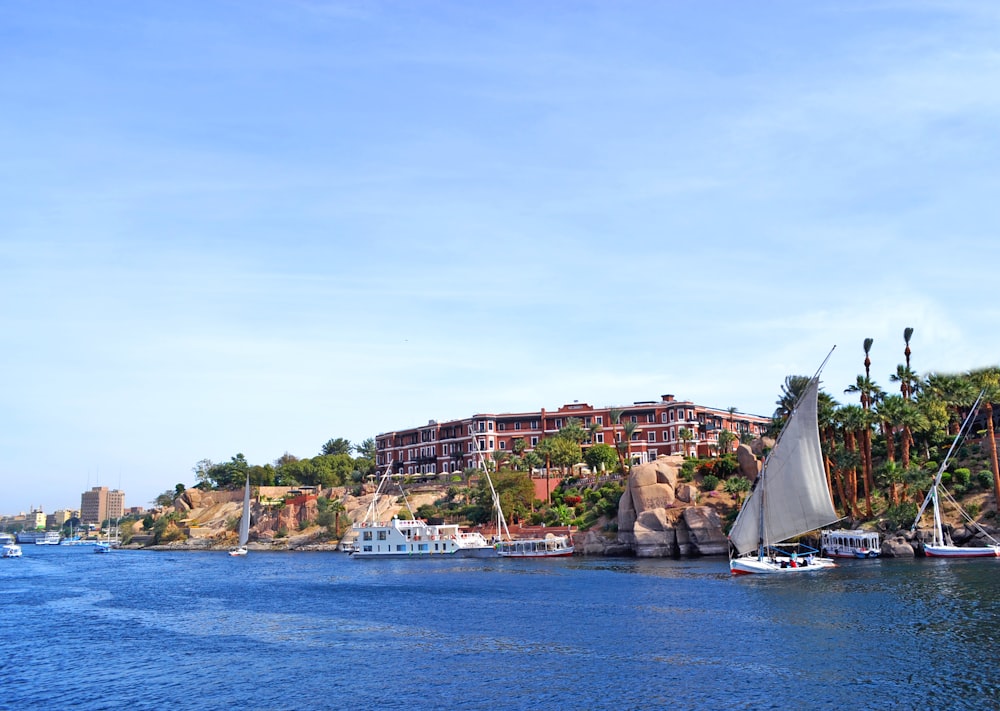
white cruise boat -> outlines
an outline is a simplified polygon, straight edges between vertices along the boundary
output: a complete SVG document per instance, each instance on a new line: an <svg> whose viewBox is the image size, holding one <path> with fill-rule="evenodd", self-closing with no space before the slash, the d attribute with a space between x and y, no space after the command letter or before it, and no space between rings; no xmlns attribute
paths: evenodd
<svg viewBox="0 0 1000 711"><path fill-rule="evenodd" d="M0 557L7 558L22 557L22 550L19 544L13 543L7 543L2 546L2 553Z"/></svg>
<svg viewBox="0 0 1000 711"><path fill-rule="evenodd" d="M451 556L466 557L495 557L497 553L494 547L481 533L462 530L457 524L432 524L420 519L400 519L397 515L388 521L377 521L380 497L384 495L383 488L391 477L391 461L378 485L363 522L352 524L353 544L349 554L355 558L413 557Z"/></svg>
<svg viewBox="0 0 1000 711"><path fill-rule="evenodd" d="M356 558L453 556L464 557L495 557L497 553L493 546L481 533L462 530L457 524L430 524L422 520L407 520L394 517L388 522L365 522L354 524L355 542L351 555Z"/></svg>

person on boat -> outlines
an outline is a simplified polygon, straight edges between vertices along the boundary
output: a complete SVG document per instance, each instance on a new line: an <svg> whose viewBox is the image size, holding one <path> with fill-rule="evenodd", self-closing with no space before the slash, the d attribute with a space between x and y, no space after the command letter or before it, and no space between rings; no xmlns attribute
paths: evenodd
<svg viewBox="0 0 1000 711"><path fill-rule="evenodd" d="M792 552L790 556L790 567L794 568L798 568L797 552Z"/></svg>

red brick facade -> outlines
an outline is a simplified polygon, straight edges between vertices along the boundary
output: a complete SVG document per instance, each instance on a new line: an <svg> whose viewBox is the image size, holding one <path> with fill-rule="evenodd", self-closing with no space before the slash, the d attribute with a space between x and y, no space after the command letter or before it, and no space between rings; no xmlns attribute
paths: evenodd
<svg viewBox="0 0 1000 711"><path fill-rule="evenodd" d="M765 432L770 423L769 418L696 405L688 401L676 401L672 395L664 395L660 401L638 402L619 408L597 408L581 403L567 404L555 411L497 414L477 414L469 418L440 423L433 420L424 426L380 434L376 437L377 463L380 468L393 461L393 473L419 475L453 472L477 466L478 456L470 432L476 433L480 450L488 455L496 450L513 452L515 439L524 439L527 452L531 450L545 437L554 435L572 418L578 419L585 431L596 425L592 437L583 443L584 448L596 443L606 443L612 446L624 436L624 422L637 423L630 445L634 464L649 461L661 454L685 453L705 456L716 453L719 434L723 429L733 431L737 438L733 449L745 433L757 438ZM612 427L610 409L621 410L620 424ZM683 427L693 435L687 444L681 437Z"/></svg>

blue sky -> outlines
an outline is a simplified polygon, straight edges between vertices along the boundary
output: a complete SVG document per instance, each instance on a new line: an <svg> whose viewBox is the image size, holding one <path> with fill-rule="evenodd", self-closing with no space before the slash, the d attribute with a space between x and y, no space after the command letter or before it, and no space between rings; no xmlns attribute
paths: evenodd
<svg viewBox="0 0 1000 711"><path fill-rule="evenodd" d="M960 371L1000 362L1000 314L997 302L1000 82L1000 9L990 2L319 2L58 2L0 4L0 330L5 378L0 393L0 513L79 506L79 492L98 484L125 488L128 505L144 505L179 481L191 485L198 460L225 461L240 451L260 465L287 453L310 458L333 436L359 442L385 431L485 412L551 409L573 400L619 406L669 393L707 405L770 415L787 374L812 374L834 344L824 388L840 401L862 367L864 337L874 337L872 375L885 388L902 357L904 328L913 327L913 366L919 373Z"/></svg>

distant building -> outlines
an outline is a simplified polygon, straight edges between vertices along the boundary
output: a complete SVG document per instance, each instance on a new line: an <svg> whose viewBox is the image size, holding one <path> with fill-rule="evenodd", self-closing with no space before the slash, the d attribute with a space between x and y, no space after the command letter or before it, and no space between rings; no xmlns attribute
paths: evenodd
<svg viewBox="0 0 1000 711"><path fill-rule="evenodd" d="M81 495L80 517L82 522L99 524L108 519L117 519L122 517L124 510L124 492L116 489L111 491L106 487L95 487Z"/></svg>
<svg viewBox="0 0 1000 711"><path fill-rule="evenodd" d="M46 514L40 509L32 509L29 513L25 515L24 530L28 530L45 529L46 525Z"/></svg>
<svg viewBox="0 0 1000 711"><path fill-rule="evenodd" d="M46 517L46 529L51 530L59 529L64 523L74 517L76 512L70 510L62 509L54 512Z"/></svg>
<svg viewBox="0 0 1000 711"><path fill-rule="evenodd" d="M440 423L432 420L423 426L379 434L376 438L376 463L383 468L392 460L394 474L420 475L455 472L478 466L478 450L488 456L495 452L514 452L516 447L532 451L544 437L555 435L571 419L576 419L587 434L582 448L605 442L613 447L625 436L625 423L634 428L627 446L633 465L655 460L660 454L684 454L702 456L718 454L720 432L727 430L736 435L730 449L735 449L744 435L755 438L764 434L771 422L770 418L676 400L673 395L663 395L660 401L636 402L629 406L599 408L576 402L564 406L553 412L546 411L499 414L476 414L469 418ZM618 424L611 421L611 410L621 411ZM473 442L473 432L479 442Z"/></svg>

